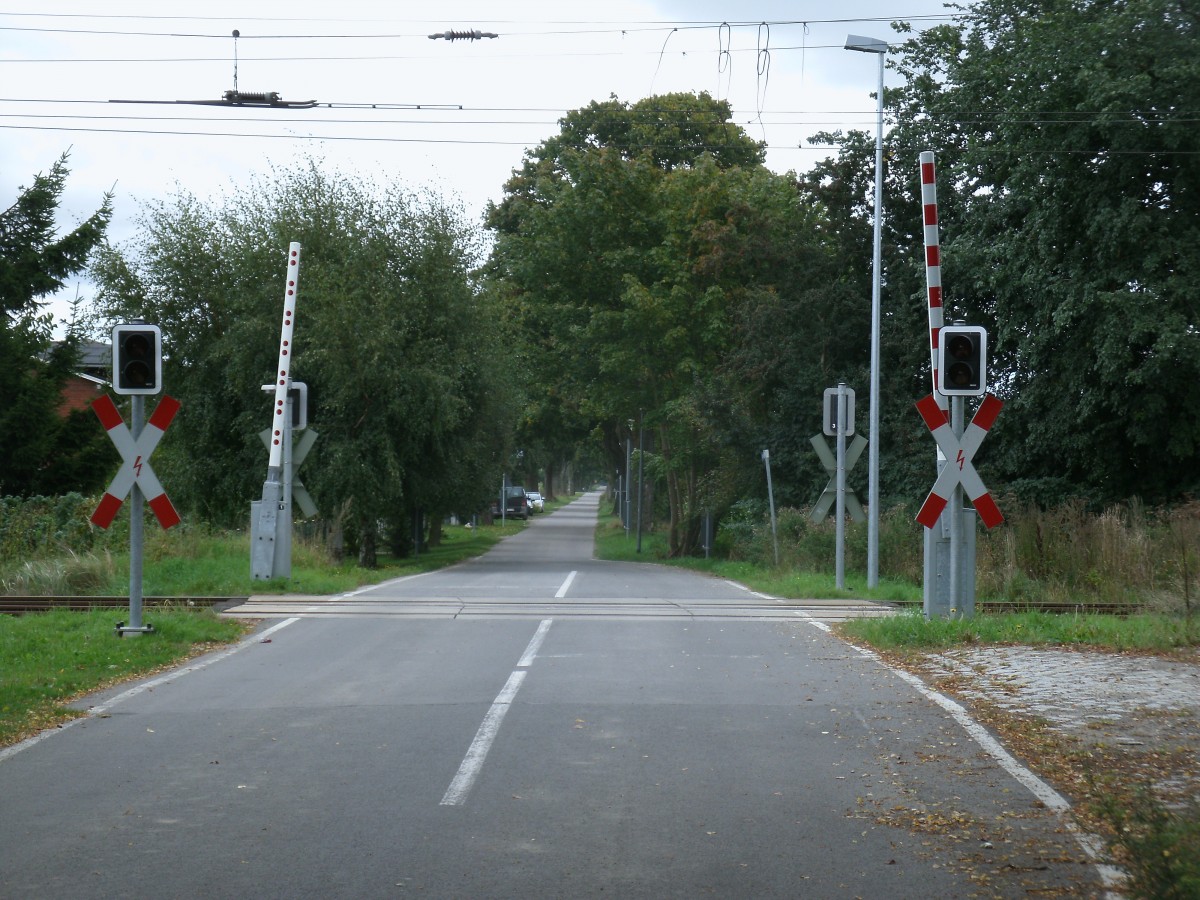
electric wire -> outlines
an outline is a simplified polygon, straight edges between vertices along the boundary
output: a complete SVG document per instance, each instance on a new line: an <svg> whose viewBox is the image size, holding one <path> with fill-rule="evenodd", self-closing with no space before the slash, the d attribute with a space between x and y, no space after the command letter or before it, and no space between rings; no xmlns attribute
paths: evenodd
<svg viewBox="0 0 1200 900"><path fill-rule="evenodd" d="M711 20L700 20L688 22L616 22L594 23L604 27L540 29L505 33L510 37L622 34L674 30L705 30L723 26L747 28L763 25L788 26L810 24L838 24L952 21L958 17L952 14L938 15L833 18L829 19L783 20L732 22ZM180 32L0 25L0 31L39 32L43 33L162 38L228 39L228 34L196 32ZM415 31L382 33L242 34L245 40L339 40L425 38L427 34ZM261 21L278 22L347 21L340 20L272 18L268 19L238 16L206 17L177 17L128 16L119 18L192 20L201 21ZM484 19L490 27L523 23L519 21ZM77 14L78 18L104 19L120 17L95 14ZM434 20L382 20L426 25ZM545 24L577 24L573 22L549 22ZM0 13L4 16L37 14Z"/></svg>
<svg viewBox="0 0 1200 900"><path fill-rule="evenodd" d="M528 149L533 141L521 140L347 135L341 134L315 134L179 130L16 125L0 123L0 130L29 130L53 132L198 137L277 139L283 140L417 144L514 146ZM1121 157L1138 156L1185 157L1200 156L1200 150L1144 149L1113 149L1108 147L1088 149L1054 148L1031 148L1027 146L995 146L969 146L965 151L971 153L1028 155L1041 157L1058 155L1103 157L1108 156ZM769 151L834 151L844 149L842 144L773 145L768 144L764 148ZM655 150L654 144L642 143L624 146L628 150ZM914 147L893 147L888 151L909 150L916 152Z"/></svg>

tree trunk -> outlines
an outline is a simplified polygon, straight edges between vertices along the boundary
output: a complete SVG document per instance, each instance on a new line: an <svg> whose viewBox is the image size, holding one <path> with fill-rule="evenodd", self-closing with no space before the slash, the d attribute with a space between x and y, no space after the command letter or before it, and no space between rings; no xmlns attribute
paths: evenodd
<svg viewBox="0 0 1200 900"><path fill-rule="evenodd" d="M666 473L666 484L668 495L669 510L668 555L672 558L678 557L680 553L680 532L682 516L681 498L679 490L678 473L674 471L672 464L673 459L672 448L664 427L660 429L660 449Z"/></svg>
<svg viewBox="0 0 1200 900"><path fill-rule="evenodd" d="M345 542L344 525L349 514L350 502L345 500L337 509L334 517L329 526L328 537L328 547L330 555L336 562L341 563L345 557Z"/></svg>
<svg viewBox="0 0 1200 900"><path fill-rule="evenodd" d="M358 562L359 567L373 569L378 567L377 557L375 528L373 523L361 522L360 543Z"/></svg>
<svg viewBox="0 0 1200 900"><path fill-rule="evenodd" d="M691 554L699 544L701 518L698 512L698 478L695 466L690 464L684 473L678 472L673 464L672 448L664 429L660 431L660 452L665 464L670 516L669 539L669 557L676 558Z"/></svg>

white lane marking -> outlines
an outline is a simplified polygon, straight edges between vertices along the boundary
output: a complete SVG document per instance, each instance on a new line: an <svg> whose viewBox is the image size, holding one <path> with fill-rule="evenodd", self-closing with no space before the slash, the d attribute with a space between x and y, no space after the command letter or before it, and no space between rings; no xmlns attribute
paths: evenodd
<svg viewBox="0 0 1200 900"><path fill-rule="evenodd" d="M527 674L527 670L514 670L500 693L485 716L455 776L439 804L445 806L461 805L479 773L502 722L522 682Z"/></svg>
<svg viewBox="0 0 1200 900"><path fill-rule="evenodd" d="M973 720L965 708L951 698L932 689L917 676L888 664L881 656L867 649L844 641L854 651L888 669L907 682L921 694L942 708L1007 772L1048 808L1054 811L1092 862L1106 888L1117 889L1124 883L1125 877L1120 869L1103 863L1103 844L1097 836L1082 831L1071 815L1071 804L1061 794L1014 758L983 726ZM797 611L796 615L827 634L833 634L830 626L804 613ZM1110 891L1109 897L1119 897Z"/></svg>
<svg viewBox="0 0 1200 900"><path fill-rule="evenodd" d="M774 596L753 590L746 586L731 580L725 580L726 584L742 591L746 592L759 599L766 600L772 600L776 602L783 602L783 600Z"/></svg>
<svg viewBox="0 0 1200 900"><path fill-rule="evenodd" d="M261 643L274 633L300 620L297 616L282 621L261 632L255 633L232 647L211 654L175 670L142 683L115 696L103 703L90 707L84 716L68 721L0 751L0 762L66 729L106 712L114 706L149 690L175 680L189 673L201 670L255 644Z"/></svg>
<svg viewBox="0 0 1200 900"><path fill-rule="evenodd" d="M526 668L532 664L549 629L553 622L553 619L544 619L541 622L537 631L531 640L520 660L517 664L517 668Z"/></svg>
<svg viewBox="0 0 1200 900"><path fill-rule="evenodd" d="M555 599L560 599L564 598L573 581L578 573L573 570L569 574L555 595Z"/></svg>
<svg viewBox="0 0 1200 900"><path fill-rule="evenodd" d="M456 773L439 804L443 806L462 805L479 774L505 716L515 697L552 623L552 619L541 620L537 630L529 642L517 665L486 714Z"/></svg>
<svg viewBox="0 0 1200 900"><path fill-rule="evenodd" d="M331 602L358 596L383 587L387 587L430 575L437 569L428 571L401 576L378 583L361 587L357 589L339 594L330 598ZM385 599L395 599L393 598L382 598Z"/></svg>

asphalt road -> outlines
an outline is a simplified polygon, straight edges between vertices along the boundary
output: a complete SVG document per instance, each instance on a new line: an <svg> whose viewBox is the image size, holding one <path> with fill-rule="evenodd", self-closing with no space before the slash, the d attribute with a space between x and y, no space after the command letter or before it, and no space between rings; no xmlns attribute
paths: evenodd
<svg viewBox="0 0 1200 900"><path fill-rule="evenodd" d="M335 598L258 598L230 614L262 616L260 632L246 643L130 689L88 699L91 716L0 756L0 897L727 897L900 898L1025 897L1057 890L1099 897L1097 872L1058 815L911 680L830 634L820 604L794 608L717 579L663 567L599 562L589 558L598 497L589 494L471 563Z"/></svg>

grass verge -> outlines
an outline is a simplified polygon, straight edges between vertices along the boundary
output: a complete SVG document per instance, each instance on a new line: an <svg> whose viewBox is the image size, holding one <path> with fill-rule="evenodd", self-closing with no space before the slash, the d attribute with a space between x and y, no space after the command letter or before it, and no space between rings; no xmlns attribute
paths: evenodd
<svg viewBox="0 0 1200 900"><path fill-rule="evenodd" d="M128 619L128 610L112 609L85 612L62 610L16 616L0 615L0 746L7 746L80 714L67 704L91 692L157 671L239 638L250 628L244 621L220 618L209 609L146 609L145 619L156 631L130 640L116 637L116 622ZM334 564L318 545L299 541L293 544L292 578L255 582L249 574L249 536L180 529L147 533L143 574L143 593L147 596L244 596L257 593L334 594L401 576L442 568L481 554L500 540L525 528L524 522L510 522L504 526L446 527L441 545L413 558L397 559L381 554L379 568L367 570L348 563ZM0 587L8 594L93 596L128 595L128 555L102 550L33 561L0 570Z"/></svg>
<svg viewBox="0 0 1200 900"><path fill-rule="evenodd" d="M666 537L659 532L643 533L641 553L637 549L636 532L626 533L619 521L602 515L596 531L596 556L601 559L626 561L655 562L707 573L737 581L754 590L785 598L824 599L843 599L860 598L901 603L920 603L922 599L921 587L899 580L881 578L878 588L867 589L864 577L847 574L845 589L838 589L833 575L782 569L769 569L751 562L712 558L689 557L676 559L668 559Z"/></svg>
<svg viewBox="0 0 1200 900"><path fill-rule="evenodd" d="M54 611L18 616L0 616L0 659L5 660L0 676L0 747L12 744L80 714L66 705L87 693L162 669L241 637L250 626L239 620L222 619L210 610L155 610L145 617L156 631L132 639L116 637L114 626L128 615L123 610L97 610L89 612Z"/></svg>

